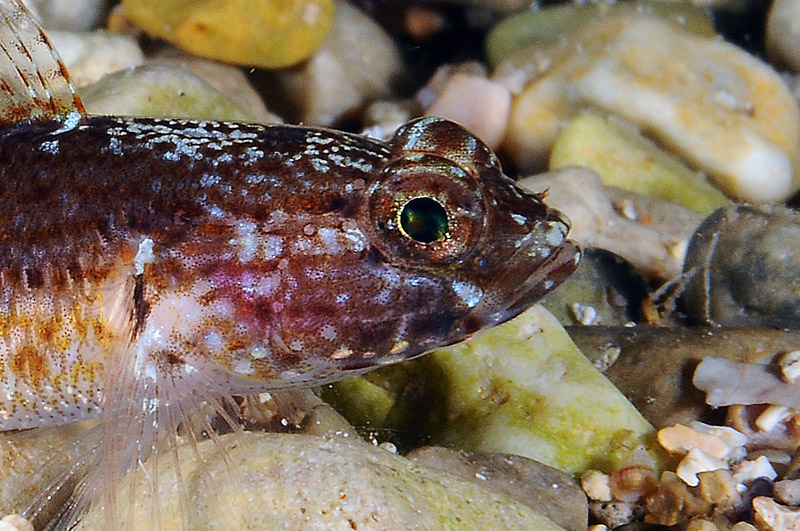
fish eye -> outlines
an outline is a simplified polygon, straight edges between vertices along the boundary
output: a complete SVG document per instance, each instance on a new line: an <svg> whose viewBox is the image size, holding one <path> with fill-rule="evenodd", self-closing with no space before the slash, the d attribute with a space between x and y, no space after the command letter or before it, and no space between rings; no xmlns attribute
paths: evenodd
<svg viewBox="0 0 800 531"><path fill-rule="evenodd" d="M481 184L472 174L457 164L440 156L426 153L409 153L389 162L369 191L369 215L376 234L373 242L387 259L411 260L414 266L456 264L468 259L477 250L488 218Z"/></svg>
<svg viewBox="0 0 800 531"><path fill-rule="evenodd" d="M417 197L405 203L399 214L399 225L403 234L420 243L429 243L444 239L448 232L448 216L444 207L437 201L429 197Z"/></svg>

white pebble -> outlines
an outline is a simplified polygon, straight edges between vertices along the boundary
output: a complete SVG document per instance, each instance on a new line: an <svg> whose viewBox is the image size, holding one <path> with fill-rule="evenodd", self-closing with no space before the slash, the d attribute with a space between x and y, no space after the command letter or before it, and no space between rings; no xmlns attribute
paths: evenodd
<svg viewBox="0 0 800 531"><path fill-rule="evenodd" d="M497 148L504 137L511 106L511 95L508 89L499 83L480 76L457 72L448 79L438 97L426 111L427 115L438 116L456 121L470 130L480 138L492 149Z"/></svg>
<svg viewBox="0 0 800 531"><path fill-rule="evenodd" d="M761 529L769 531L787 531L800 529L800 510L794 509L794 510L777 503L773 499L766 497L757 497L753 500L754 520Z"/></svg>
<svg viewBox="0 0 800 531"><path fill-rule="evenodd" d="M688 452L686 456L681 460L677 468L676 473L686 484L693 487L699 485L698 473L723 469L727 469L728 466L725 460L708 455L698 449L694 448Z"/></svg>
<svg viewBox="0 0 800 531"><path fill-rule="evenodd" d="M724 440L716 434L702 432L680 424L662 429L658 431L658 440L662 447L669 452L675 454L686 454L694 449L702 451L706 455L720 459L725 459L729 454L732 447Z"/></svg>
<svg viewBox="0 0 800 531"><path fill-rule="evenodd" d="M571 311L575 319L582 325L591 325L596 324L599 316L597 309L590 305L584 305L576 302L572 304Z"/></svg>
<svg viewBox="0 0 800 531"><path fill-rule="evenodd" d="M733 471L734 478L738 483L743 484L747 483L758 478L764 478L773 480L778 476L772 465L766 456L761 456L754 460L746 460L737 464Z"/></svg>
<svg viewBox="0 0 800 531"><path fill-rule="evenodd" d="M4 517L0 521L0 531L34 531L34 527L30 521L19 515L15 514L11 514Z"/></svg>
<svg viewBox="0 0 800 531"><path fill-rule="evenodd" d="M611 478L606 474L597 470L589 470L581 476L581 484L582 488L589 499L599 501L610 501L612 498L609 480Z"/></svg>
<svg viewBox="0 0 800 531"><path fill-rule="evenodd" d="M756 425L761 431L766 432L772 431L778 424L790 418L793 414L793 410L785 406L770 405L756 418L755 423Z"/></svg>
<svg viewBox="0 0 800 531"><path fill-rule="evenodd" d="M796 506L800 505L800 480L787 480L789 479L779 481L774 484L774 495L776 500L787 505L791 505Z"/></svg>
<svg viewBox="0 0 800 531"><path fill-rule="evenodd" d="M784 380L790 383L794 383L800 376L800 350L796 350L785 354L780 358L779 362Z"/></svg>

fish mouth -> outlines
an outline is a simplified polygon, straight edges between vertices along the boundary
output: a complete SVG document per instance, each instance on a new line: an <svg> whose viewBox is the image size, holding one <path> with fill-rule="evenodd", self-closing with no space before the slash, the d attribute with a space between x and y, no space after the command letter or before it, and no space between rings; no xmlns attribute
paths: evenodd
<svg viewBox="0 0 800 531"><path fill-rule="evenodd" d="M526 280L518 292L518 296L507 306L499 312L501 322L512 319L537 302L565 281L577 268L581 253L580 247L570 240L565 240L564 245L556 249L550 255Z"/></svg>
<svg viewBox="0 0 800 531"><path fill-rule="evenodd" d="M577 268L581 254L580 247L571 240L565 239L559 245L550 247L541 247L540 242L534 241L520 247L509 260L509 266L494 278L487 290L482 301L475 307L473 315L481 321L483 326L491 326L503 323L515 317L533 305L567 279Z"/></svg>

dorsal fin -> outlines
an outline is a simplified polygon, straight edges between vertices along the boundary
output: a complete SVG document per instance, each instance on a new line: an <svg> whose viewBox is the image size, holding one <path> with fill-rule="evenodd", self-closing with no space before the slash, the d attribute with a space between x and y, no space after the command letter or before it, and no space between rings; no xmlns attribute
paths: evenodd
<svg viewBox="0 0 800 531"><path fill-rule="evenodd" d="M65 121L86 117L85 110L63 63L42 29L27 9L17 0L0 0L0 124L10 124L22 121Z"/></svg>

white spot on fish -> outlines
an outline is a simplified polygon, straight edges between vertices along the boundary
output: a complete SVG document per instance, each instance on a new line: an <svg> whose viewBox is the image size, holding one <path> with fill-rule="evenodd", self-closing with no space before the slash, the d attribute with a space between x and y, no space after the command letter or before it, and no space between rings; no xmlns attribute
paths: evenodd
<svg viewBox="0 0 800 531"><path fill-rule="evenodd" d="M207 211L208 211L210 215L216 218L221 218L225 216L226 212L217 205L215 204L208 207L207 206Z"/></svg>
<svg viewBox="0 0 800 531"><path fill-rule="evenodd" d="M218 175L204 173L201 178L199 182L200 186L204 187L208 187L213 186L220 182L222 178Z"/></svg>
<svg viewBox="0 0 800 531"><path fill-rule="evenodd" d="M145 265L151 263L155 260L155 256L153 252L154 243L152 239L146 238L139 244L136 256L134 258L134 267L136 276L144 273Z"/></svg>
<svg viewBox="0 0 800 531"><path fill-rule="evenodd" d="M262 182L267 178L264 174L249 174L245 176L245 182L249 184L258 184Z"/></svg>
<svg viewBox="0 0 800 531"><path fill-rule="evenodd" d="M69 113L64 121L62 126L58 129L52 132L51 135L57 135L66 132L70 131L76 128L83 118L80 112L75 111Z"/></svg>
<svg viewBox="0 0 800 531"><path fill-rule="evenodd" d="M242 221L237 224L237 236L238 256L241 263L249 263L255 256L258 249L258 242L256 232L257 226L254 222L248 221Z"/></svg>
<svg viewBox="0 0 800 531"><path fill-rule="evenodd" d="M39 149L43 152L48 153L52 155L57 155L59 152L59 141L57 140L48 141L42 142Z"/></svg>
<svg viewBox="0 0 800 531"><path fill-rule="evenodd" d="M548 244L554 247L557 247L563 244L565 237L565 226L559 223L558 224L552 225L550 229L546 231L545 235L545 239Z"/></svg>
<svg viewBox="0 0 800 531"><path fill-rule="evenodd" d="M210 352L218 352L222 351L225 345L225 342L221 335L215 331L211 331L206 334L204 339L206 346Z"/></svg>
<svg viewBox="0 0 800 531"><path fill-rule="evenodd" d="M258 360L266 358L269 354L269 350L261 346L257 346L252 349L251 354L251 358Z"/></svg>
<svg viewBox="0 0 800 531"><path fill-rule="evenodd" d="M122 147L121 149L121 144L118 138L112 136L109 140L109 148L113 154L119 156L123 154Z"/></svg>
<svg viewBox="0 0 800 531"><path fill-rule="evenodd" d="M330 341L336 338L338 334L336 328L332 325L326 324L321 327L320 334L326 340Z"/></svg>
<svg viewBox="0 0 800 531"><path fill-rule="evenodd" d="M313 280L321 280L326 276L324 271L310 268L306 268L305 273L307 277Z"/></svg>
<svg viewBox="0 0 800 531"><path fill-rule="evenodd" d="M524 226L526 223L527 219L523 216L519 214L513 213L509 214L513 220L518 224Z"/></svg>
<svg viewBox="0 0 800 531"><path fill-rule="evenodd" d="M452 289L467 306L467 307L471 308L478 304L483 296L483 292L481 288L473 284L456 279L452 280Z"/></svg>
<svg viewBox="0 0 800 531"><path fill-rule="evenodd" d="M341 245L339 244L338 237L339 231L329 228L319 228L318 233L319 237L324 247L324 250L329 254L339 254L341 251Z"/></svg>
<svg viewBox="0 0 800 531"><path fill-rule="evenodd" d="M252 374L255 372L252 364L250 360L237 360L233 365L233 371L239 374L248 375Z"/></svg>
<svg viewBox="0 0 800 531"><path fill-rule="evenodd" d="M308 238L298 237L294 242L292 246L292 250L293 254L298 254L303 253L309 251L312 247L312 243Z"/></svg>
<svg viewBox="0 0 800 531"><path fill-rule="evenodd" d="M263 250L263 255L266 260L273 260L277 258L282 254L283 248L283 240L280 236L269 235L264 239Z"/></svg>

